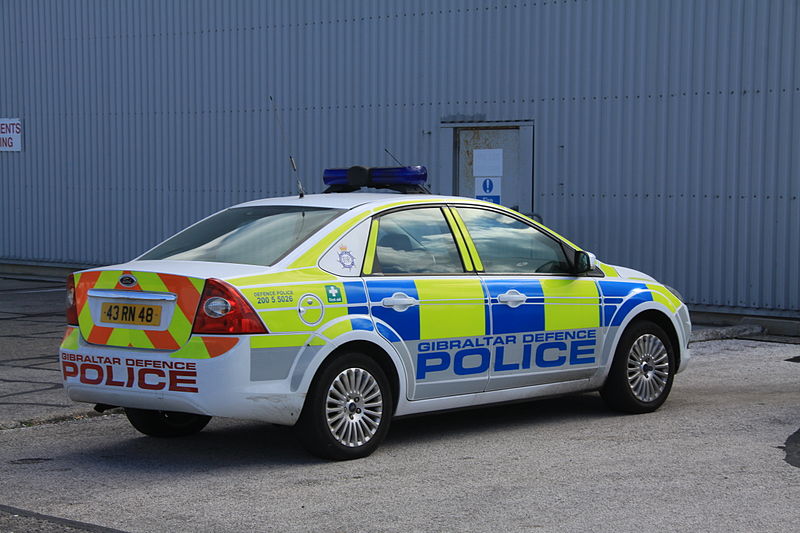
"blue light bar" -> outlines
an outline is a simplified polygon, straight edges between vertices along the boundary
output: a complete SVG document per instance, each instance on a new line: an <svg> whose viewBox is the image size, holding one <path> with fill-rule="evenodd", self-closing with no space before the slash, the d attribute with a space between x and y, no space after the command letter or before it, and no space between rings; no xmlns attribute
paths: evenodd
<svg viewBox="0 0 800 533"><path fill-rule="evenodd" d="M323 175L323 181L325 185L344 185L348 184L347 173L348 169L339 168L337 169L325 169Z"/></svg>
<svg viewBox="0 0 800 533"><path fill-rule="evenodd" d="M423 185L427 180L427 169L423 166L408 166L406 167L397 167L375 168L370 169L369 175L372 183L385 185L394 184L417 185Z"/></svg>
<svg viewBox="0 0 800 533"><path fill-rule="evenodd" d="M404 167L374 167L368 169L369 182L366 186L376 185L377 186L400 185L424 185L427 180L427 169L423 166L408 166ZM323 179L325 185L352 185L351 181L348 175L351 169L341 168L324 170Z"/></svg>

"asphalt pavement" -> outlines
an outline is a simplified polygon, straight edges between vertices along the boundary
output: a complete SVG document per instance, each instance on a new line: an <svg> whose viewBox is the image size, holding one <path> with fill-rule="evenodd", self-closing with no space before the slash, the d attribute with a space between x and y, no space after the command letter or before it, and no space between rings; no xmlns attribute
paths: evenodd
<svg viewBox="0 0 800 533"><path fill-rule="evenodd" d="M60 373L57 352L65 330L65 296L64 283L0 278L0 429L86 416L90 408L71 402L64 393L60 383Z"/></svg>
<svg viewBox="0 0 800 533"><path fill-rule="evenodd" d="M0 279L0 429L0 504L0 531L481 531L795 531L800 515L800 345L737 340L718 340L693 343L694 364L677 378L671 396L657 413L626 417L608 411L598 395L590 394L397 420L382 448L366 459L334 464L312 458L299 446L290 428L239 420L215 419L197 436L174 440L151 439L138 434L121 414L87 416L92 406L71 403L61 389L56 353L63 331L63 289L60 284Z"/></svg>

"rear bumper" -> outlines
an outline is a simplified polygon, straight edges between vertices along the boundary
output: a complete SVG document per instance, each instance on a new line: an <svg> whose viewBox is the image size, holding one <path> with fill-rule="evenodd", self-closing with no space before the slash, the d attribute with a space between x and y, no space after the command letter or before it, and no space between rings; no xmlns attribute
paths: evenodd
<svg viewBox="0 0 800 533"><path fill-rule="evenodd" d="M305 398L305 390L291 390L291 373L281 379L254 380L249 336L241 336L235 346L221 355L211 358L192 358L184 349L179 352L182 357L175 357L176 352L167 352L92 345L78 337L77 342L63 343L59 353L62 376L67 394L74 401L147 409L185 412L208 415L251 419L292 426L299 417Z"/></svg>

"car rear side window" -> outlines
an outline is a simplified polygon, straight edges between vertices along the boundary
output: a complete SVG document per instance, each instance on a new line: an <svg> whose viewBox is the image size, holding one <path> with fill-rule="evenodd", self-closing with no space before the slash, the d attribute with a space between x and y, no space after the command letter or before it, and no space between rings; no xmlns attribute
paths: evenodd
<svg viewBox="0 0 800 533"><path fill-rule="evenodd" d="M447 274L464 272L462 261L449 226L440 208L436 207L404 210L387 214L380 217L376 246L374 272L388 274Z"/></svg>
<svg viewBox="0 0 800 533"><path fill-rule="evenodd" d="M216 214L188 228L165 241L139 258L141 260L176 260L233 263L271 266L344 210L338 209L291 206L252 206L231 208Z"/></svg>
<svg viewBox="0 0 800 533"><path fill-rule="evenodd" d="M485 272L490 274L521 273L570 273L570 267L560 243L536 228L508 215L485 209L458 207L457 210L463 220L479 254Z"/></svg>

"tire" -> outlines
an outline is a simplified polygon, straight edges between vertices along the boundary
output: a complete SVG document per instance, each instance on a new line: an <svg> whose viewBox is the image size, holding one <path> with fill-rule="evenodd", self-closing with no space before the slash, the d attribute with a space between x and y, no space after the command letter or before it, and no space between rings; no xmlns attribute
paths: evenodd
<svg viewBox="0 0 800 533"><path fill-rule="evenodd" d="M207 425L211 418L210 416L177 412L147 410L131 408L125 408L125 413L132 426L140 432L149 436L163 438L183 437L197 433Z"/></svg>
<svg viewBox="0 0 800 533"><path fill-rule="evenodd" d="M624 332L617 347L609 374L601 391L602 398L612 409L629 413L645 413L655 411L666 401L671 389L675 371L675 354L668 335L657 324L647 321L633 322Z"/></svg>
<svg viewBox="0 0 800 533"><path fill-rule="evenodd" d="M393 411L393 398L388 379L380 366L369 356L359 353L348 353L337 357L323 367L314 379L308 393L303 410L296 426L298 438L310 453L322 458L336 460L347 460L365 457L371 454L384 439L388 431Z"/></svg>

